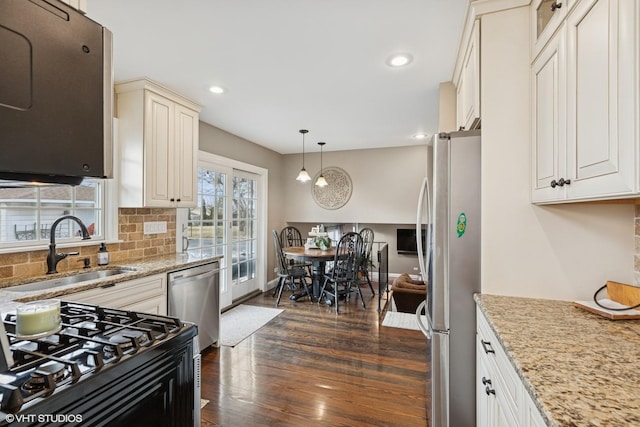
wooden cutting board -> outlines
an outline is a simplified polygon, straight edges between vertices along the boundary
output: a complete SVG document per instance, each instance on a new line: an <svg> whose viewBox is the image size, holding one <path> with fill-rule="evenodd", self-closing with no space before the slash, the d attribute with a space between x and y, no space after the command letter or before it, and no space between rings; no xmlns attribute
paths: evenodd
<svg viewBox="0 0 640 427"><path fill-rule="evenodd" d="M633 306L640 303L640 288L633 286L611 281L607 281L607 293L609 302L618 303L627 306ZM603 316L612 320L627 320L640 319L640 310L616 311L607 310L599 306L593 301L574 301L575 306L599 315ZM606 305L607 300L602 300L603 305Z"/></svg>

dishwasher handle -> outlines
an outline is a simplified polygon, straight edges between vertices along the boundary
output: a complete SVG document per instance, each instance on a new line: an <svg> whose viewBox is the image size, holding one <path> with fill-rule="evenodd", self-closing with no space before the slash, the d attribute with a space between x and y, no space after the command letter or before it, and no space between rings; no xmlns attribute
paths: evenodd
<svg viewBox="0 0 640 427"><path fill-rule="evenodd" d="M219 273L219 269L214 269L212 270L198 275L190 276L176 276L175 278L171 278L168 282L172 285L178 285L189 282L206 278Z"/></svg>

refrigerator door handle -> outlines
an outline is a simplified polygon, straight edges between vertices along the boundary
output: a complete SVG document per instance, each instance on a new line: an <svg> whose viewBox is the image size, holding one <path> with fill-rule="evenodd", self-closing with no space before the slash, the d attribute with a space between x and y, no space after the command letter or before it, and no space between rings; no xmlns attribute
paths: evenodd
<svg viewBox="0 0 640 427"><path fill-rule="evenodd" d="M426 300L420 303L416 310L417 323L420 330L426 337L427 339L431 339L432 334L431 333L430 325L425 325L423 322L423 317L421 313L424 308L425 308L426 304Z"/></svg>
<svg viewBox="0 0 640 427"><path fill-rule="evenodd" d="M434 329L432 323L430 316L428 314L424 315L421 314L422 310L426 308L426 299L417 307L416 311L417 323L420 330L427 338L427 339L431 339L433 334L437 334L448 335L450 331L446 330ZM426 325L424 321L424 320L426 320Z"/></svg>

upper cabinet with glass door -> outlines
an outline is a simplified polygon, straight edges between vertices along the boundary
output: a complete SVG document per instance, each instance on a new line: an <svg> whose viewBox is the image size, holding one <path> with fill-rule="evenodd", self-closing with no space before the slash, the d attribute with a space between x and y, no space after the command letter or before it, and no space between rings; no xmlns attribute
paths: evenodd
<svg viewBox="0 0 640 427"><path fill-rule="evenodd" d="M552 37L566 16L568 12L573 6L576 0L534 0L532 3L532 21L531 25L533 45L532 46L532 58L536 58L544 47Z"/></svg>
<svg viewBox="0 0 640 427"><path fill-rule="evenodd" d="M576 0L538 55L532 59L532 202L537 203L550 203L631 198L640 196L640 143L638 136L640 129L640 82L638 78L640 71L640 2L633 0ZM532 5L531 14L537 19L540 4L544 2ZM544 34L556 17L552 17L540 34Z"/></svg>
<svg viewBox="0 0 640 427"><path fill-rule="evenodd" d="M117 98L120 194L119 207L196 207L196 181L200 106L176 93L149 80L143 79L119 83L115 86Z"/></svg>

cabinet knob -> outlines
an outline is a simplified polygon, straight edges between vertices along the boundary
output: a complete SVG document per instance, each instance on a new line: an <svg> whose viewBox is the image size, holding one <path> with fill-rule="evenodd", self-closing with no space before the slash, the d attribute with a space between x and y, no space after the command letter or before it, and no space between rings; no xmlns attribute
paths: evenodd
<svg viewBox="0 0 640 427"><path fill-rule="evenodd" d="M494 389L491 389L488 385L485 389L486 394L489 395L493 394L494 395L496 394Z"/></svg>
<svg viewBox="0 0 640 427"><path fill-rule="evenodd" d="M557 182L555 179L550 182L550 186L553 188L557 187L555 186L559 186L561 187L565 185L570 185L571 183L571 179L569 179L565 180L564 178L560 178Z"/></svg>
<svg viewBox="0 0 640 427"><path fill-rule="evenodd" d="M486 379L486 377L482 377L482 383L483 385L492 384L492 381L490 379Z"/></svg>
<svg viewBox="0 0 640 427"><path fill-rule="evenodd" d="M487 353L495 353L495 352L491 347L491 343L483 340L481 340L481 343L486 354Z"/></svg>
<svg viewBox="0 0 640 427"><path fill-rule="evenodd" d="M181 202L181 199L179 198L175 201L180 202Z"/></svg>
<svg viewBox="0 0 640 427"><path fill-rule="evenodd" d="M170 202L174 202L176 200L174 198L170 198Z"/></svg>
<svg viewBox="0 0 640 427"><path fill-rule="evenodd" d="M560 2L554 1L550 6L551 11L554 12L558 9L562 7L562 2Z"/></svg>

